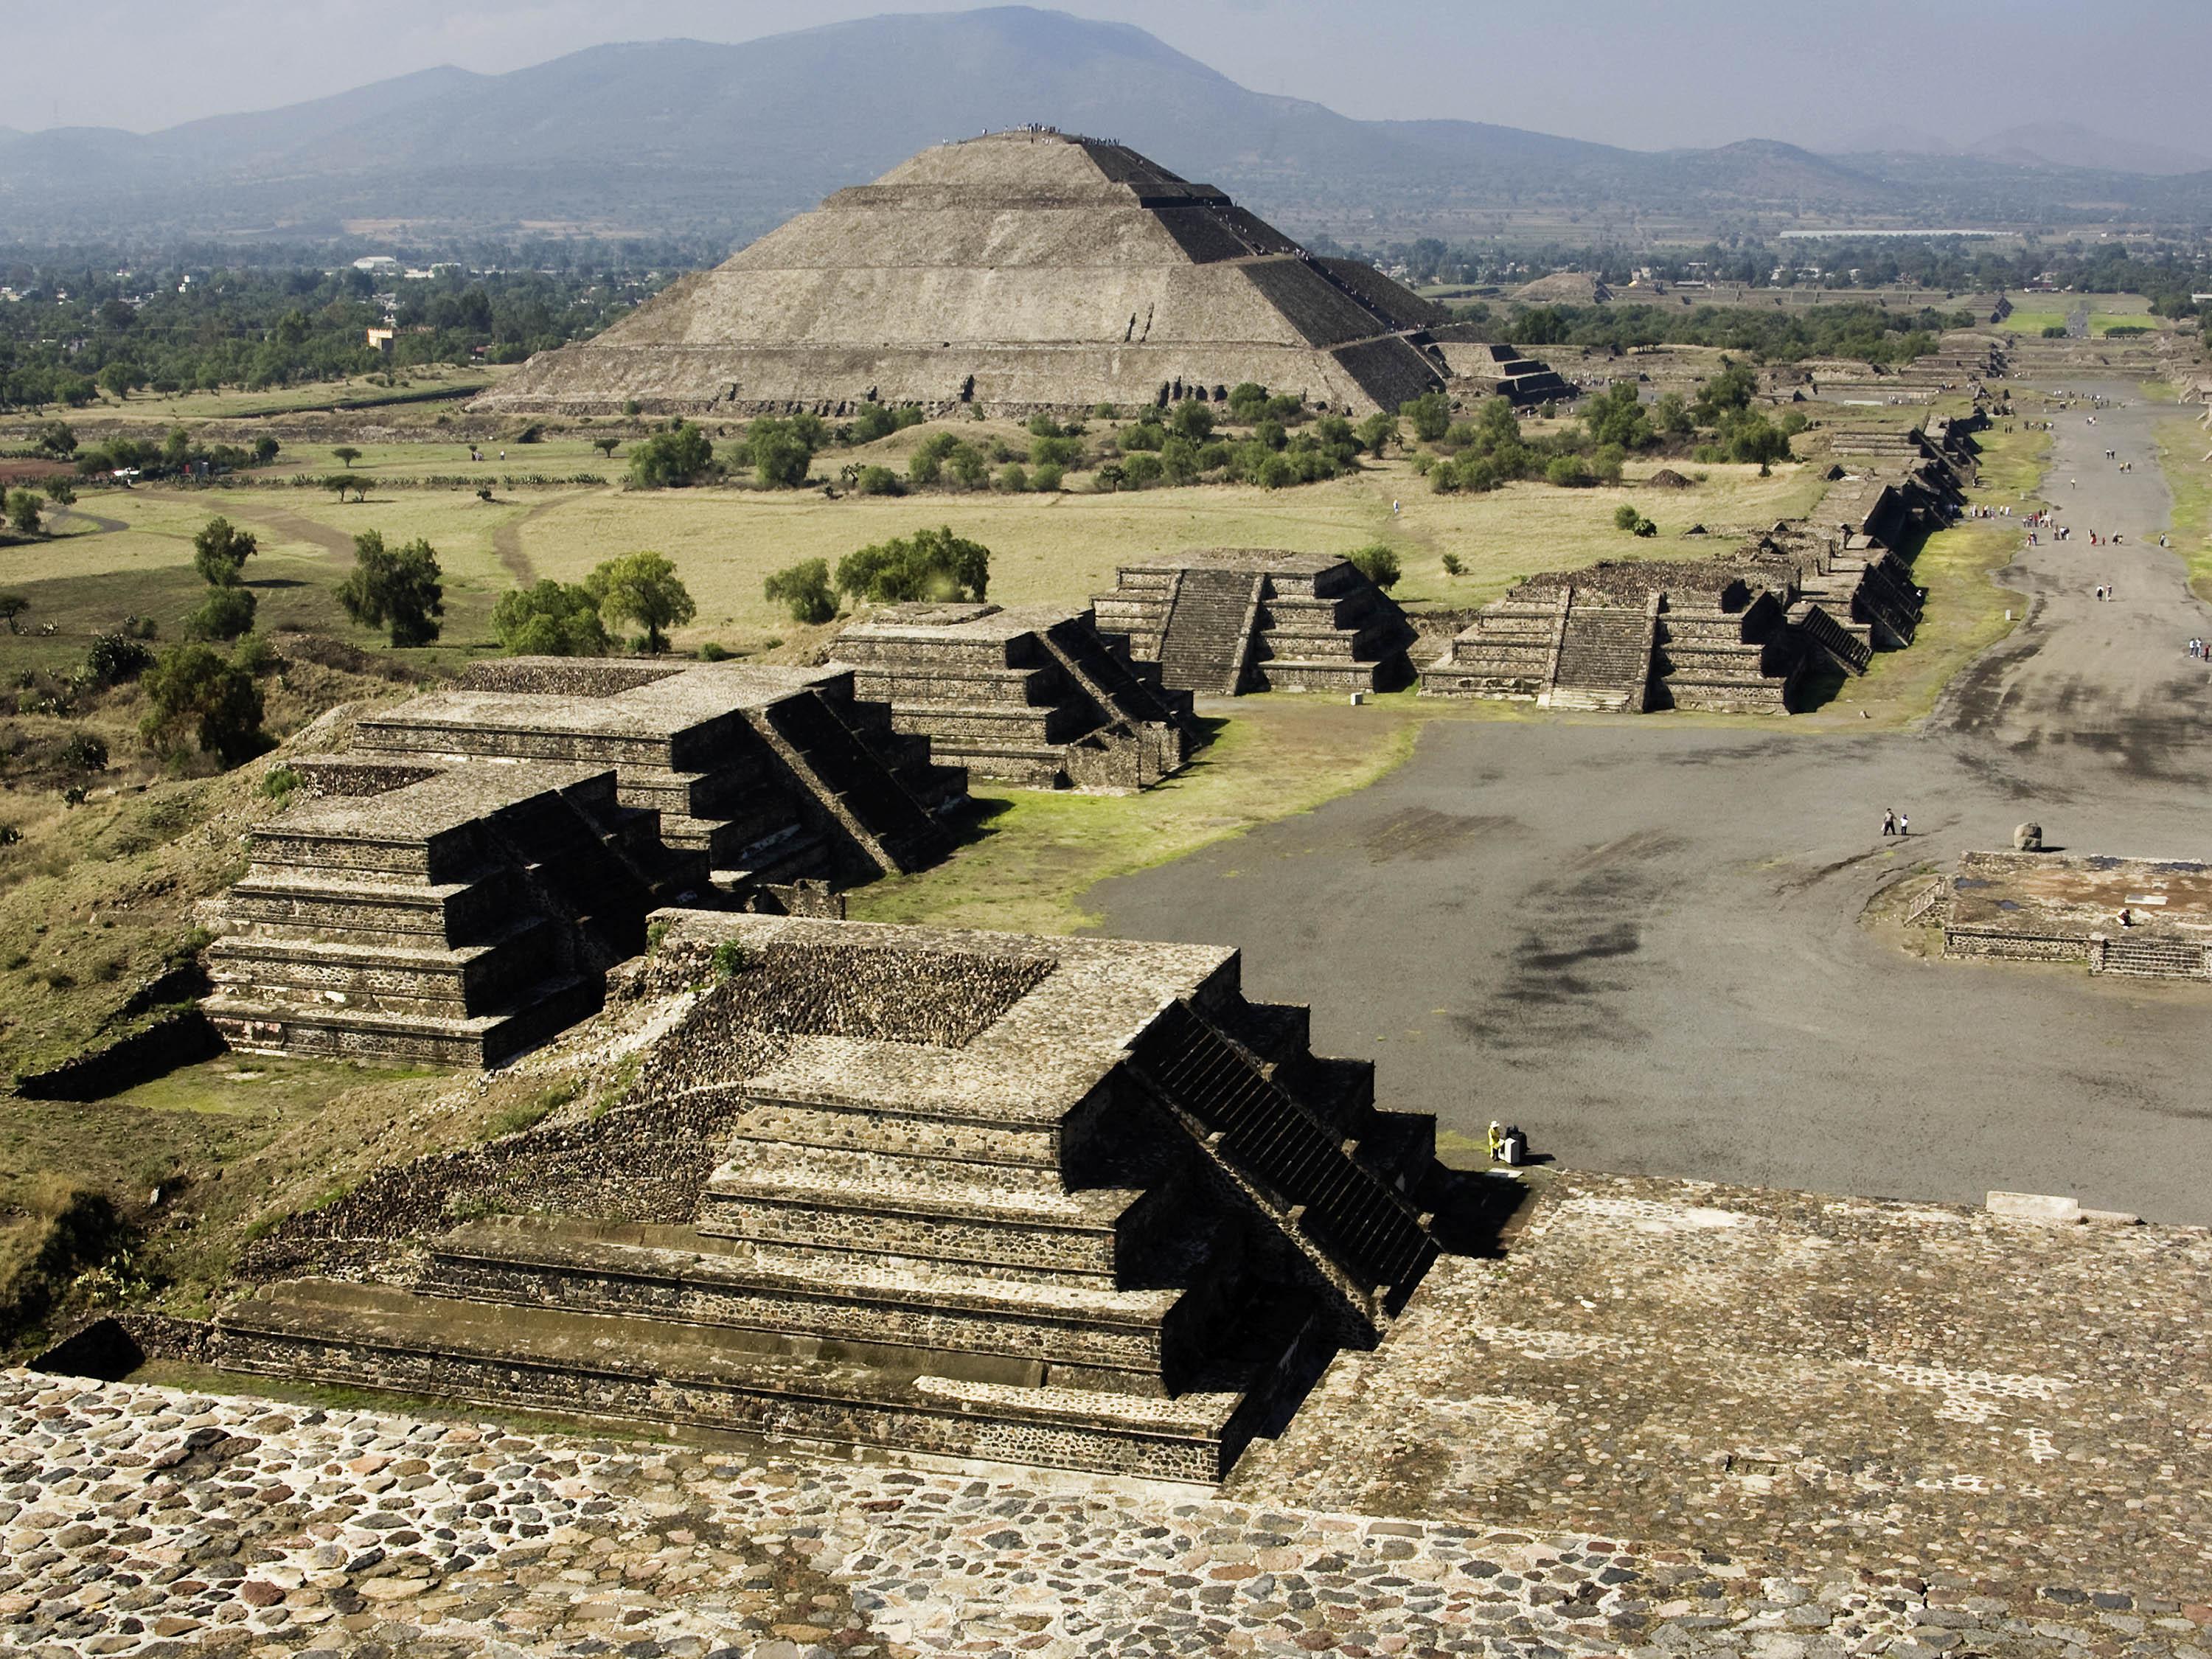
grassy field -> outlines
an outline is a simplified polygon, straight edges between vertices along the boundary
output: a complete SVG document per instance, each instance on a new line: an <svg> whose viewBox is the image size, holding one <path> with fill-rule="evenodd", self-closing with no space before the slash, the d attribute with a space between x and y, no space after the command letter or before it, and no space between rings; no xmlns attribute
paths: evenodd
<svg viewBox="0 0 2212 1659"><path fill-rule="evenodd" d="M391 404L396 410L424 407L405 400L423 392L473 393L513 371L511 368L466 368L441 365L399 370L388 387L381 378L365 376L254 392L234 388L219 392L188 392L167 397L143 392L119 402L106 398L81 410L60 410L60 416L74 422L117 421L169 425L217 420L239 420L329 408L342 403L356 405ZM432 411L444 405L434 403L427 406Z"/></svg>
<svg viewBox="0 0 2212 1659"><path fill-rule="evenodd" d="M2160 423L2157 435L2160 463L2173 497L2172 544L2185 562L2191 590L2200 598L2212 603L2212 469L2200 460L2212 447L2212 433L2191 418L2180 417Z"/></svg>
<svg viewBox="0 0 2212 1659"><path fill-rule="evenodd" d="M1413 608L1475 606L1528 574L1611 557L1704 557L1715 544L1680 536L1692 523L1745 529L1807 510L1824 487L1812 466L1689 468L1707 481L1687 491L1638 489L1655 465L1638 465L1623 487L1571 491L1522 483L1485 495L1437 495L1401 460L1335 481L1277 491L1223 484L1103 495L942 494L866 498L729 486L654 493L591 487L504 491L485 503L470 489L376 489L381 469L422 472L453 467L444 445L364 446L368 499L342 503L321 491L258 489L87 490L53 540L9 550L7 586L31 599L26 629L54 623L56 634L0 637L0 672L74 660L94 633L113 627L125 611L154 616L171 639L204 592L190 567L191 533L216 513L255 531L261 551L246 572L267 629L310 629L375 643L347 626L331 592L350 567L352 536L375 528L391 543L423 537L436 548L446 575L445 638L419 661L454 660L489 647L489 611L503 591L537 576L576 580L608 556L647 547L670 556L699 605L696 622L674 635L679 650L708 641L751 653L797 635L787 616L761 594L769 573L808 556L836 562L866 544L943 523L993 549L991 598L1003 604L1080 604L1113 585L1117 564L1191 547L1249 544L1339 553L1382 540L1397 550L1405 574L1395 596ZM1660 526L1658 538L1638 541L1613 527L1613 513L1632 501ZM854 453L897 462L913 433ZM570 446L565 440L531 447L552 457ZM1445 574L1446 553L1463 562L1463 575Z"/></svg>

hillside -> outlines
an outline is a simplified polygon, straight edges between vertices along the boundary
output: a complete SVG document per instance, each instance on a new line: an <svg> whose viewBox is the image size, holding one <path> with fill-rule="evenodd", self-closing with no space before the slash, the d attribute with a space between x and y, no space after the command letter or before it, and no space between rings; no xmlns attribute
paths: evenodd
<svg viewBox="0 0 2212 1659"><path fill-rule="evenodd" d="M214 233L331 237L363 222L401 222L422 240L544 225L749 240L845 184L876 176L909 154L947 138L1033 121L1127 142L1184 176L1216 183L1288 228L1382 225L1397 232L1487 210L1715 220L2079 218L2075 204L2189 213L2212 193L2212 173L2156 179L1977 157L1826 157L1759 140L1706 150L1646 153L1469 121L1354 121L1316 103L1253 92L1137 28L1021 6L959 13L876 17L731 46L679 40L599 46L501 76L435 69L289 107L202 120L143 137L110 129L0 131L0 237L27 244L76 236L151 241Z"/></svg>

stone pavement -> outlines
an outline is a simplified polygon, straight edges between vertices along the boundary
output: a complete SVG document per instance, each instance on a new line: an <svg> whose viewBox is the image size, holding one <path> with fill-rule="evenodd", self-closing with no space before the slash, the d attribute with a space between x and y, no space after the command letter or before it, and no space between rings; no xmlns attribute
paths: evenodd
<svg viewBox="0 0 2212 1659"><path fill-rule="evenodd" d="M1224 1495L1048 1472L915 1468L659 1445L10 1372L0 1377L0 1655L599 1656L809 1659L880 1654L1473 1654L1935 1659L2209 1659L2212 1568L2203 1516L2212 1510L2212 1346L2200 1318L2212 1280L2212 1238L2192 1229L2042 1229L1965 1212L1579 1175L1557 1181L1506 1261L1442 1262L1382 1350L1340 1361L1279 1444L1255 1449Z"/></svg>

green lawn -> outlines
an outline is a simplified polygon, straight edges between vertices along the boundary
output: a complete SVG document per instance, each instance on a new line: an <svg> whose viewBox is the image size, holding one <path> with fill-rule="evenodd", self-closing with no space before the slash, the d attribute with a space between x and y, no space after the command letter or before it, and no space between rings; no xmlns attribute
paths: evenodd
<svg viewBox="0 0 2212 1659"><path fill-rule="evenodd" d="M2212 431L2184 416L2161 422L2157 432L2160 459L2174 500L2171 534L2173 547L2184 561L2192 592L2212 603L2212 470L2200 460L2212 447Z"/></svg>

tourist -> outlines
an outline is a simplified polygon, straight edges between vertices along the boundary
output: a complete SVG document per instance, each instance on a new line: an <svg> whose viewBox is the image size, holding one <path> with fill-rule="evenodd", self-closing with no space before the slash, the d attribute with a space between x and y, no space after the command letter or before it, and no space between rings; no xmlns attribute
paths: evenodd
<svg viewBox="0 0 2212 1659"><path fill-rule="evenodd" d="M1897 814L1893 809L1886 809L1881 823L1881 834L1886 837L1894 836L1897 833Z"/></svg>
<svg viewBox="0 0 2212 1659"><path fill-rule="evenodd" d="M1900 838L1909 836L1909 815L1900 812L1898 816L1898 834Z"/></svg>

